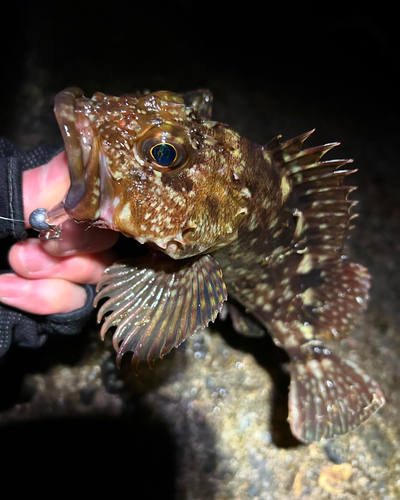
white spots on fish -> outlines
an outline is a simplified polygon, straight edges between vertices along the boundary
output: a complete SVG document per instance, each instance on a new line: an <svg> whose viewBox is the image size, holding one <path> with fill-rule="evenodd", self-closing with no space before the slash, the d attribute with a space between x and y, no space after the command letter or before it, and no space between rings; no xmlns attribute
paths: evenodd
<svg viewBox="0 0 400 500"><path fill-rule="evenodd" d="M315 331L314 327L307 322L301 323L296 321L296 325L305 339L308 340L315 338Z"/></svg>
<svg viewBox="0 0 400 500"><path fill-rule="evenodd" d="M283 176L281 180L281 184L280 187L282 195L282 200L285 201L289 195L291 191L291 187L286 177L287 176Z"/></svg>
<svg viewBox="0 0 400 500"><path fill-rule="evenodd" d="M232 157L236 159L237 159L241 158L242 154L240 150L238 149L232 149L230 152Z"/></svg>
<svg viewBox="0 0 400 500"><path fill-rule="evenodd" d="M117 180L121 180L123 178L123 174L121 170L117 170L113 173L113 177Z"/></svg>
<svg viewBox="0 0 400 500"><path fill-rule="evenodd" d="M316 378L321 380L324 376L324 374L320 367L320 363L315 359L312 359L307 362L307 368L309 368L313 373Z"/></svg>
<svg viewBox="0 0 400 500"><path fill-rule="evenodd" d="M287 286L284 291L283 294L283 299L287 302L288 302L293 298L294 294L291 287L289 286Z"/></svg>
<svg viewBox="0 0 400 500"><path fill-rule="evenodd" d="M313 262L310 253L305 253L297 269L297 273L300 274L306 274L310 272L313 268Z"/></svg>
<svg viewBox="0 0 400 500"><path fill-rule="evenodd" d="M150 222L154 225L156 225L160 223L161 222L161 218L159 214L158 216L157 216L152 219L151 220Z"/></svg>
<svg viewBox="0 0 400 500"><path fill-rule="evenodd" d="M171 217L167 216L164 220L165 223L167 228L170 229L172 228L171 219Z"/></svg>
<svg viewBox="0 0 400 500"><path fill-rule="evenodd" d="M264 149L263 148L262 153L264 159L268 164L269 166L271 163L271 156L270 152L266 149Z"/></svg>
<svg viewBox="0 0 400 500"><path fill-rule="evenodd" d="M300 215L296 216L298 217L296 222L295 233L295 238L299 238L307 227L304 222L304 218L301 212L300 211Z"/></svg>
<svg viewBox="0 0 400 500"><path fill-rule="evenodd" d="M278 246L273 250L272 255L268 258L264 260L268 260L269 262L274 257L279 259L280 257L283 261L284 255L283 257L284 247L280 245L281 246Z"/></svg>
<svg viewBox="0 0 400 500"><path fill-rule="evenodd" d="M241 193L243 197L248 198L250 199L252 196L250 190L246 187L245 187L241 189L240 193Z"/></svg>
<svg viewBox="0 0 400 500"><path fill-rule="evenodd" d="M262 205L263 208L267 210L271 207L272 204L270 199L267 197L266 197L263 202Z"/></svg>
<svg viewBox="0 0 400 500"><path fill-rule="evenodd" d="M287 327L285 325L282 320L276 320L274 324L277 329L282 333L286 335L288 331Z"/></svg>
<svg viewBox="0 0 400 500"><path fill-rule="evenodd" d="M272 229L276 226L278 222L278 218L274 218L270 221L269 226L269 228Z"/></svg>
<svg viewBox="0 0 400 500"><path fill-rule="evenodd" d="M284 346L286 348L294 347L298 347L300 344L299 340L296 336L295 333L290 333L290 335L288 330L282 332L285 333L285 337ZM301 364L300 366L304 369L304 368Z"/></svg>
<svg viewBox="0 0 400 500"><path fill-rule="evenodd" d="M321 362L323 368L327 371L334 371L334 366L332 360L328 358L323 358Z"/></svg>
<svg viewBox="0 0 400 500"><path fill-rule="evenodd" d="M302 300L304 305L313 305L315 302L315 296L316 296L314 288L310 287L303 293L300 296Z"/></svg>
<svg viewBox="0 0 400 500"><path fill-rule="evenodd" d="M257 215L254 211L251 216L250 221L248 227L249 231L253 231L258 228L258 220Z"/></svg>
<svg viewBox="0 0 400 500"><path fill-rule="evenodd" d="M276 239L282 234L283 230L284 229L280 229L273 234L273 238Z"/></svg>
<svg viewBox="0 0 400 500"><path fill-rule="evenodd" d="M259 296L257 297L255 302L257 306L263 306L263 305L265 301L264 297L263 296Z"/></svg>
<svg viewBox="0 0 400 500"><path fill-rule="evenodd" d="M131 205L128 201L123 207L119 215L119 218L125 222L130 222L132 219Z"/></svg>

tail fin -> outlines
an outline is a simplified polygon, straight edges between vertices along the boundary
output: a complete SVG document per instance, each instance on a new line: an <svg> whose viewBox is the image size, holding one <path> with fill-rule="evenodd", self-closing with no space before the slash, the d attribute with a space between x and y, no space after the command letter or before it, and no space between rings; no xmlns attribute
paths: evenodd
<svg viewBox="0 0 400 500"><path fill-rule="evenodd" d="M357 427L379 409L385 402L384 396L377 382L368 375L353 362L341 359L329 350L321 346L310 345L299 350L298 355L293 356L291 366L291 381L289 397L289 420L292 431L296 438L306 443L330 438L347 433Z"/></svg>

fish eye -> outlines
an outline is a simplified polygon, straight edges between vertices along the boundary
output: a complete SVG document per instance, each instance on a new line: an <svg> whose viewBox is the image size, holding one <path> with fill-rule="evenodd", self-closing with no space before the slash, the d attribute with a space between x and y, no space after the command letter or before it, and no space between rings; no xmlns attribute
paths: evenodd
<svg viewBox="0 0 400 500"><path fill-rule="evenodd" d="M192 152L186 136L186 133L178 128L164 123L162 126L153 127L139 140L136 147L136 151L141 158L153 166L152 167L164 173L184 167L192 157Z"/></svg>
<svg viewBox="0 0 400 500"><path fill-rule="evenodd" d="M150 150L150 154L152 158L155 162L161 166L166 167L171 166L175 162L178 157L178 153L176 147L170 143L164 142L160 142L152 146Z"/></svg>

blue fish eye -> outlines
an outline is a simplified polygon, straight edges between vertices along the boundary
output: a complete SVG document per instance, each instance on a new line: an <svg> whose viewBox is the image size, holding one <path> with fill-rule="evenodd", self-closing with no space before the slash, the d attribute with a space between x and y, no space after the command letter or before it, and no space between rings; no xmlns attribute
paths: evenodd
<svg viewBox="0 0 400 500"><path fill-rule="evenodd" d="M150 153L155 162L162 166L168 166L172 164L176 160L177 156L177 151L175 147L171 144L167 143L158 143L151 148Z"/></svg>

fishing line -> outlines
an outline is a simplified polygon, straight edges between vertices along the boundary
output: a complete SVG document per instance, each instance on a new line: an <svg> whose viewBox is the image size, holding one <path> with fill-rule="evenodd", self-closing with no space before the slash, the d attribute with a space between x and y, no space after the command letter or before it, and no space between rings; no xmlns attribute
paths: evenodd
<svg viewBox="0 0 400 500"><path fill-rule="evenodd" d="M14 219L1 216L0 215L0 219L11 221L19 222L23 222L27 224L29 222L27 221L18 219Z"/></svg>

